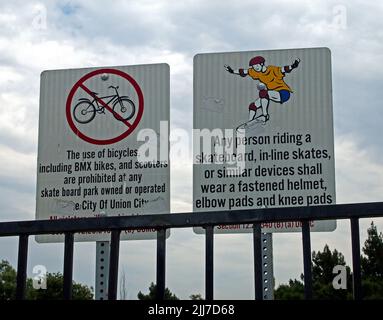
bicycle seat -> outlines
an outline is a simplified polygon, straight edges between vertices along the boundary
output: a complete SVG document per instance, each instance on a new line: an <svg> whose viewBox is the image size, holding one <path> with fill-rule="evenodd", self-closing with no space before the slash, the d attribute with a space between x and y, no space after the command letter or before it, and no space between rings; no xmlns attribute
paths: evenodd
<svg viewBox="0 0 383 320"><path fill-rule="evenodd" d="M98 95L98 93L96 92L92 92L94 91L90 92L93 94L91 95Z"/></svg>

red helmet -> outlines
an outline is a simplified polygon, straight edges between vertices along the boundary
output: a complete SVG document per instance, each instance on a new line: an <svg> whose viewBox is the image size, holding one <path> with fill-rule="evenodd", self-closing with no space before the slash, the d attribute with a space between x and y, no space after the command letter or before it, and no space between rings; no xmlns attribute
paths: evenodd
<svg viewBox="0 0 383 320"><path fill-rule="evenodd" d="M255 56L257 57L253 57L249 62L249 66L255 65L258 64L263 64L265 63L265 59L261 56Z"/></svg>

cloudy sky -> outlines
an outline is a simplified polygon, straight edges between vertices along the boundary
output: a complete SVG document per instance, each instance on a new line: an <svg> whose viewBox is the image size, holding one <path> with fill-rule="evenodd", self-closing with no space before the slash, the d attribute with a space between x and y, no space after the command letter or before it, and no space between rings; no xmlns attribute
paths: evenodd
<svg viewBox="0 0 383 320"><path fill-rule="evenodd" d="M337 203L381 201L383 193L383 153L381 133L382 109L380 82L383 77L383 3L357 0L347 1L242 1L96 1L8 1L0 0L0 221L34 219L39 96L39 77L42 70L98 66L128 65L165 62L170 65L171 79L171 129L192 129L192 104L193 56L198 53L313 47L330 47L332 54ZM252 250L250 235L216 236L215 253L215 296L219 299L253 299ZM180 297L186 298L193 293L204 293L204 239L188 230L175 230L168 241L167 260L167 286ZM155 278L155 241L132 241L122 243L120 267L127 275L128 299L135 299L139 290L145 290ZM302 271L301 244L300 234L275 234L274 239L274 271L277 285L299 276ZM172 169L172 212L192 211L192 171L190 162ZM37 244L31 239L28 271L30 276L34 265L45 265L51 273L62 270L63 249L61 244ZM76 281L94 285L95 243L81 243L76 245L74 275ZM312 246L314 250L322 249L325 243L340 250L350 265L349 223L339 222L336 232L312 234ZM16 264L17 240L0 238L0 257ZM369 221L362 221L361 241L365 238ZM377 220L379 229L383 231L383 223Z"/></svg>

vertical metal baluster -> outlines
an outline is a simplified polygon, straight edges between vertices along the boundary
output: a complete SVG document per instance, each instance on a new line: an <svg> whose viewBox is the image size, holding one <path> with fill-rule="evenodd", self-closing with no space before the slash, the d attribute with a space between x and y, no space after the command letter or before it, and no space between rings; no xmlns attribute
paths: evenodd
<svg viewBox="0 0 383 320"><path fill-rule="evenodd" d="M359 218L350 218L351 226L352 249L353 274L353 292L355 300L362 300L361 272L361 267L360 250L360 246L359 223Z"/></svg>
<svg viewBox="0 0 383 320"><path fill-rule="evenodd" d="M65 234L64 260L63 285L63 291L64 299L67 300L71 300L72 298L72 291L73 269L73 260L74 238L74 234L70 232Z"/></svg>
<svg viewBox="0 0 383 320"><path fill-rule="evenodd" d="M157 264L156 277L157 287L156 285L157 293L157 300L164 300L165 298L165 286L166 264L166 229L161 229L157 231Z"/></svg>
<svg viewBox="0 0 383 320"><path fill-rule="evenodd" d="M213 300L214 296L214 288L213 290L214 282L214 270L213 272L214 266L214 226L208 226L204 229L206 230L205 249L205 296L206 300Z"/></svg>
<svg viewBox="0 0 383 320"><path fill-rule="evenodd" d="M117 298L118 275L119 254L120 236L121 231L119 230L113 230L111 234L110 256L109 269L108 292L108 300L116 300Z"/></svg>
<svg viewBox="0 0 383 320"><path fill-rule="evenodd" d="M26 289L27 267L28 245L28 235L23 234L19 236L18 258L17 277L16 296L16 300L24 300L25 298Z"/></svg>
<svg viewBox="0 0 383 320"><path fill-rule="evenodd" d="M311 300L313 296L312 285L312 274L311 251L310 228L310 226L309 221L304 220L306 221L302 221L302 240L303 250L304 272L304 283L305 299L310 300Z"/></svg>
<svg viewBox="0 0 383 320"><path fill-rule="evenodd" d="M258 300L263 300L263 276L262 271L263 273L262 262L262 248L261 229L261 225L259 224L254 224L253 227L253 240L254 262L254 273L255 295L255 299Z"/></svg>

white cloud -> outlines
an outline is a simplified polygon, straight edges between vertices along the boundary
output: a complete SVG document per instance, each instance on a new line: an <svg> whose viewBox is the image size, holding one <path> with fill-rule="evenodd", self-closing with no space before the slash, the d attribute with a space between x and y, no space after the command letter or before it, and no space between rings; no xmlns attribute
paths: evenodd
<svg viewBox="0 0 383 320"><path fill-rule="evenodd" d="M338 183L337 194L337 200L342 203L353 202L364 202L381 201L381 196L383 192L383 163L380 159L374 158L369 150L365 148L354 134L340 137L336 139L336 169Z"/></svg>
<svg viewBox="0 0 383 320"><path fill-rule="evenodd" d="M39 76L42 70L94 66L167 62L171 67L171 112L172 126L191 130L192 116L192 57L200 52L324 46L331 47L333 56L335 128L336 135L337 195L338 202L379 201L383 192L383 170L380 129L383 118L381 111L380 80L383 74L382 61L383 43L382 22L383 4L356 0L342 3L338 1L312 2L298 1L271 1L255 6L254 1L223 2L219 1L117 1L110 3L102 1L70 1L63 4L59 1L34 1L27 4L19 0L0 4L0 143L0 206L2 210L1 220L20 219L33 219L34 212L39 88ZM203 293L203 237L194 235L189 231L176 230L168 242L168 286L185 298L192 293ZM248 236L234 236L225 238L221 236L217 242L217 290L221 290L217 296L230 298L229 292L237 297L252 298L251 243ZM154 278L153 241L141 245L136 243L127 244L122 263L136 278L129 280L131 298L135 298L137 289L144 290ZM298 277L302 268L300 245L300 235L275 235L275 274L278 282L286 282L289 277ZM191 211L192 174L191 165L172 168L172 212ZM349 228L346 222L340 222L337 232L313 235L313 248L319 250L327 242L344 252L350 263ZM75 274L77 280L90 283L93 279L94 257L85 258L92 245L79 245ZM31 247L32 260L38 262L40 256L46 255L44 262L54 269L61 266L61 252L55 252L59 245L36 246ZM334 8L337 4L346 8L347 22L345 28L334 28ZM15 261L15 246L8 248L9 241L1 239L0 254ZM36 17L43 17L46 8L46 27L36 28ZM369 222L361 222L361 228L365 230ZM142 262L147 264L142 271Z"/></svg>
<svg viewBox="0 0 383 320"><path fill-rule="evenodd" d="M14 151L14 150L3 145L0 145L0 175L2 183L1 186L6 186L10 188L20 192L33 192L34 190L35 175L34 174L36 170L36 154L27 154L20 152Z"/></svg>

